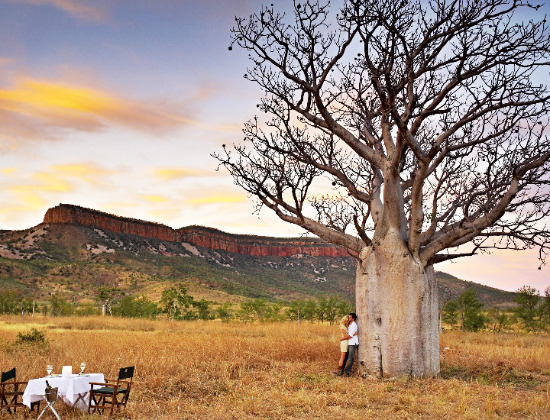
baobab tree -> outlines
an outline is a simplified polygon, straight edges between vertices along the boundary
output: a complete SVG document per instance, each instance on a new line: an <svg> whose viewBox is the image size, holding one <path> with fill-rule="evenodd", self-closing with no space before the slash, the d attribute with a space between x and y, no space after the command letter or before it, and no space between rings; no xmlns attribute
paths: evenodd
<svg viewBox="0 0 550 420"><path fill-rule="evenodd" d="M247 18L236 18L230 49L237 46L249 52L250 65L244 77L263 89L259 115L244 125L244 141L214 154L239 186L257 199L257 209L269 208L281 219L299 226L326 241L348 248L357 259L356 302L360 325L359 371L366 375L431 377L439 373L437 289L433 266L439 262L474 254L490 248L522 249L537 248L542 267L550 242L547 224L550 207L550 143L546 135L550 94L548 87L540 82L548 78L550 43L546 21L537 10L541 7L524 0L419 0L413 1L347 0L337 10L327 3L295 0L292 14L277 12L272 4Z"/></svg>

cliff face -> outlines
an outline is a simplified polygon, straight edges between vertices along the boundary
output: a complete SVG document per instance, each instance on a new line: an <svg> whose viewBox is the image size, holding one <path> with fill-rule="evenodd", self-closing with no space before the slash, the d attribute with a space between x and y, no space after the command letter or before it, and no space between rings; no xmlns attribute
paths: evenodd
<svg viewBox="0 0 550 420"><path fill-rule="evenodd" d="M60 204L60 205L50 209L46 212L43 223L56 224L77 224L118 233L128 234L157 239L175 242L179 240L177 232L165 225L120 217L101 212L70 205Z"/></svg>
<svg viewBox="0 0 550 420"><path fill-rule="evenodd" d="M346 257L350 256L349 252L344 248L335 246L318 240L285 239L279 240L275 238L265 238L226 234L222 232L214 232L209 229L202 229L199 227L191 227L189 228L183 228L179 230L182 240L199 246L217 250L222 250L231 252L256 256L275 256L286 257L298 254L304 254L313 256L334 257Z"/></svg>
<svg viewBox="0 0 550 420"><path fill-rule="evenodd" d="M351 256L346 249L329 244L318 239L284 239L259 237L243 235L231 235L215 229L194 226L175 230L165 225L134 219L125 218L73 205L61 204L46 211L43 223L48 224L76 224L122 234L127 234L173 242L186 242L197 246L255 256L274 256L287 257L298 254L327 257L346 257Z"/></svg>

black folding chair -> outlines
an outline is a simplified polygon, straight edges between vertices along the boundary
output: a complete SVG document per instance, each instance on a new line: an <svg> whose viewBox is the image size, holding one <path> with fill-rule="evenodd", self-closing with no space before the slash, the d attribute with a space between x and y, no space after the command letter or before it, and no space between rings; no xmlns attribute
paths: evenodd
<svg viewBox="0 0 550 420"><path fill-rule="evenodd" d="M26 407L21 400L24 392L24 388L28 382L17 381L16 376L16 367L6 372L1 372L0 385L0 417L2 417L4 410L10 414L15 414L18 407L19 408L26 409ZM39 401L31 404L31 412L36 406L39 411L40 405Z"/></svg>
<svg viewBox="0 0 550 420"><path fill-rule="evenodd" d="M104 383L90 382L91 387L88 408L88 413L98 413L103 414L106 408L110 410L109 415L112 415L115 410L120 411L121 407L125 407L128 400L132 384L135 366L120 368L118 379L114 380L106 379Z"/></svg>

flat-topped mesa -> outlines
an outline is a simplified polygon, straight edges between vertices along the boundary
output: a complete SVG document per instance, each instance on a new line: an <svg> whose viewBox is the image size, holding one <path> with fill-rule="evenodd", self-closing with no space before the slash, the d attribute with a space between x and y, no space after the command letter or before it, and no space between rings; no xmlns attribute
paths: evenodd
<svg viewBox="0 0 550 420"><path fill-rule="evenodd" d="M315 238L282 238L264 237L249 235L238 235L230 234L211 228L207 228L199 226L189 226L178 230L183 241L207 248L255 256L272 256L287 257L298 254L304 254L313 256L332 257L349 257L350 253L345 248L336 246Z"/></svg>
<svg viewBox="0 0 550 420"><path fill-rule="evenodd" d="M61 204L48 210L45 214L43 224L75 224L117 233L127 234L173 242L186 242L198 246L213 249L254 256L270 256L287 257L299 254L326 257L349 257L350 253L344 248L336 246L315 238L279 238L229 234L216 229L199 226L190 226L176 230L166 225L135 219L122 217L99 211L68 204Z"/></svg>
<svg viewBox="0 0 550 420"><path fill-rule="evenodd" d="M134 219L121 217L102 212L73 205L61 204L48 210L44 217L43 223L56 224L77 224L118 233L128 234L174 242L178 242L180 238L178 233L170 227L165 225Z"/></svg>

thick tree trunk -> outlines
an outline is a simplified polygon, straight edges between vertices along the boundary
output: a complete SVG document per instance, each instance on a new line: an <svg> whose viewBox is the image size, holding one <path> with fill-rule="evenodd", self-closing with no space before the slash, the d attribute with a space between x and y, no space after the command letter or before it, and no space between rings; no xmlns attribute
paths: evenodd
<svg viewBox="0 0 550 420"><path fill-rule="evenodd" d="M440 371L439 351L438 306L437 284L432 266L425 268L418 258L414 258L409 252L402 238L397 234L390 233L372 249L367 247L361 254L357 270L356 285L357 307L359 331L359 370L362 375L371 375L381 377L435 377Z"/></svg>

